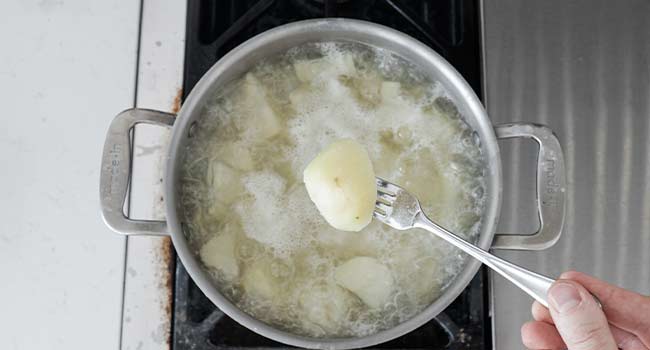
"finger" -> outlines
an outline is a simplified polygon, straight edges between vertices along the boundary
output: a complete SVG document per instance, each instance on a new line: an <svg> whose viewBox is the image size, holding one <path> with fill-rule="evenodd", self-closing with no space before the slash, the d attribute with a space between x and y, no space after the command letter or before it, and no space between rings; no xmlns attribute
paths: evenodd
<svg viewBox="0 0 650 350"><path fill-rule="evenodd" d="M615 286L580 272L570 271L562 274L560 278L576 281L582 285L592 293L598 297L609 322L621 329L625 330L638 336L647 348L650 348L650 298Z"/></svg>
<svg viewBox="0 0 650 350"><path fill-rule="evenodd" d="M523 344L529 349L549 349L553 350L566 348L565 344L554 326L544 322L532 321L524 324L521 329L521 335Z"/></svg>
<svg viewBox="0 0 650 350"><path fill-rule="evenodd" d="M535 300L532 305L532 307L531 312L533 317L536 321L545 322L553 325L553 321L549 311L548 308L547 308Z"/></svg>
<svg viewBox="0 0 650 350"><path fill-rule="evenodd" d="M610 325L610 330L612 333L617 344L619 349L626 350L648 350L648 349L637 336L624 330L618 328Z"/></svg>
<svg viewBox="0 0 650 350"><path fill-rule="evenodd" d="M558 331L569 350L618 350L604 314L596 302L587 290L577 282L566 280L558 280L550 288L548 294L551 315Z"/></svg>

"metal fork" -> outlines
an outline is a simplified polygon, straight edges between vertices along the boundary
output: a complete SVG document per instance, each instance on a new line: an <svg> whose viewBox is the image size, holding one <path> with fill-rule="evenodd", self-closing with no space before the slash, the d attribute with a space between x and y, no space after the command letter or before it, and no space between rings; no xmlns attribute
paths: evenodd
<svg viewBox="0 0 650 350"><path fill-rule="evenodd" d="M554 280L502 259L470 243L432 221L424 214L417 198L399 186L380 178L376 178L378 197L373 215L378 220L398 230L405 230L413 228L419 228L424 229L438 236L462 250L491 268L523 290L544 306L548 308L547 293Z"/></svg>

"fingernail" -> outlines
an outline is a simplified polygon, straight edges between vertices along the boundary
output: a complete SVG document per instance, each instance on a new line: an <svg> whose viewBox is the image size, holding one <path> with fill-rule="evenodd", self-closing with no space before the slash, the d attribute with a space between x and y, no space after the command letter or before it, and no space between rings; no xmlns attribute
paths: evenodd
<svg viewBox="0 0 650 350"><path fill-rule="evenodd" d="M562 313L568 312L575 307L581 302L581 297L579 292L572 284L559 282L553 285L549 291L549 297L555 306L556 310Z"/></svg>

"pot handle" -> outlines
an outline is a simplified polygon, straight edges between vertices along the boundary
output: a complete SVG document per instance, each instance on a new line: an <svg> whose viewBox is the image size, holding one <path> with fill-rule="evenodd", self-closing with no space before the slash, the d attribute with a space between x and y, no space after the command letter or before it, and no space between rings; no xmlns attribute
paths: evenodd
<svg viewBox="0 0 650 350"><path fill-rule="evenodd" d="M103 150L100 179L100 202L104 221L112 230L125 235L169 235L166 222L162 221L142 220L134 220L128 217L123 210L131 175L131 147L129 134L131 129L138 123L143 123L166 126L172 126L175 120L175 115L158 111L134 108L126 110L117 115L112 121L107 134Z"/></svg>
<svg viewBox="0 0 650 350"><path fill-rule="evenodd" d="M492 245L492 249L533 250L542 250L553 246L559 239L561 235L565 217L566 182L563 152L558 139L551 129L545 126L531 123L512 123L495 126L495 131L497 139L517 138L521 137L533 139L539 146L537 161L537 208L540 224L539 230L532 235L514 234L496 234Z"/></svg>

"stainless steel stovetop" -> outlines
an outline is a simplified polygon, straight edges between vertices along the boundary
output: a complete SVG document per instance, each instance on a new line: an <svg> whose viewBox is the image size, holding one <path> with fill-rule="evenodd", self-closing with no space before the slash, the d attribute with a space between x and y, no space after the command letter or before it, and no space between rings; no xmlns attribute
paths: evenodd
<svg viewBox="0 0 650 350"><path fill-rule="evenodd" d="M645 294L650 294L650 41L649 2L636 0L622 1L529 1L484 1L484 31L486 99L488 114L495 123L512 120L533 121L549 125L558 134L564 150L567 173L567 213L562 238L550 249L538 252L496 252L501 256L552 276L569 269L576 269ZM530 170L534 155L531 145L502 143L505 192L500 228L502 232L531 232L536 228L528 226L535 220L533 204L521 199L530 197L535 185ZM530 319L530 299L501 278L493 276L492 296L495 349L518 349L522 347L519 334L521 324Z"/></svg>

